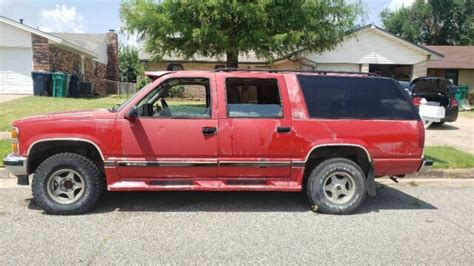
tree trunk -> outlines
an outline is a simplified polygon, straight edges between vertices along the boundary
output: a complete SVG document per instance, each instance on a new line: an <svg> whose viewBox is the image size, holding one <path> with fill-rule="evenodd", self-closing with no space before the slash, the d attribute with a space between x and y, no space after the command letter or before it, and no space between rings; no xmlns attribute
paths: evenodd
<svg viewBox="0 0 474 266"><path fill-rule="evenodd" d="M228 51L226 54L226 66L230 68L238 68L238 51Z"/></svg>

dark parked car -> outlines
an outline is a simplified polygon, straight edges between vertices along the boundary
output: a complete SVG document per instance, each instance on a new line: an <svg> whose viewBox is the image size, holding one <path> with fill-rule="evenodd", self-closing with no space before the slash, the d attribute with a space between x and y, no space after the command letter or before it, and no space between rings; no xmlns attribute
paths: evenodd
<svg viewBox="0 0 474 266"><path fill-rule="evenodd" d="M445 109L445 119L441 120L438 124L442 124L445 122L453 122L457 120L459 108L456 100L454 96L457 90L457 86L453 85L450 81L444 78L436 77L421 77L412 81L410 85L407 89L411 91L412 101L415 106L419 106L422 99L425 98L428 104L432 105L443 106ZM403 84L400 85L403 87Z"/></svg>

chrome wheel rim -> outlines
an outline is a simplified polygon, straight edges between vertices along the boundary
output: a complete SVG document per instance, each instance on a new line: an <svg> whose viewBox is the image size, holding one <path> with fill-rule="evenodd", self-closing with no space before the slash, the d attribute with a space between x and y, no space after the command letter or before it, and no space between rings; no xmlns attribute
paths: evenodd
<svg viewBox="0 0 474 266"><path fill-rule="evenodd" d="M71 204L77 201L81 198L84 193L84 179L77 172L70 169L62 169L55 172L49 177L47 185L47 192L51 199L58 203L63 204Z"/></svg>
<svg viewBox="0 0 474 266"><path fill-rule="evenodd" d="M355 192L355 185L353 177L349 174L345 172L334 172L325 179L323 183L324 185L323 189L326 199L333 203L338 204L344 204L351 200Z"/></svg>

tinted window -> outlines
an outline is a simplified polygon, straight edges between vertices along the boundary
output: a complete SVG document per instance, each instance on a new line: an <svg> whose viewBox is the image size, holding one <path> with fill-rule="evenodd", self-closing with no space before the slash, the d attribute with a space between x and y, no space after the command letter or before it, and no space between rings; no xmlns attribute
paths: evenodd
<svg viewBox="0 0 474 266"><path fill-rule="evenodd" d="M277 79L252 79L230 78L226 80L227 105L228 117L282 117L282 109Z"/></svg>
<svg viewBox="0 0 474 266"><path fill-rule="evenodd" d="M351 77L319 76L309 76L299 75L298 77L304 96L310 117L321 118L344 118L367 119L401 119L412 120L417 118L407 97L396 82L390 79L379 78Z"/></svg>

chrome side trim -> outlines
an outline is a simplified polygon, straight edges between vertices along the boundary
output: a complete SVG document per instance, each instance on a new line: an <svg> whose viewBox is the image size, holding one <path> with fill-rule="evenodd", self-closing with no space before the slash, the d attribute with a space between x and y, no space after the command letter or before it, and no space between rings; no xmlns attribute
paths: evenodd
<svg viewBox="0 0 474 266"><path fill-rule="evenodd" d="M256 167L260 168L277 167L287 167L291 166L291 162L289 161L220 161L222 162L218 162L219 166L230 167Z"/></svg>
<svg viewBox="0 0 474 266"><path fill-rule="evenodd" d="M213 162L191 161L119 161L121 162L116 162L117 166L128 167L208 167L217 166L217 162Z"/></svg>
<svg viewBox="0 0 474 266"><path fill-rule="evenodd" d="M288 161L270 161L266 162L260 161L224 161L220 162L214 161L189 161L184 160L180 161L118 161L114 162L117 166L124 167L215 167L219 166L228 167L257 167L261 168L274 167L287 167L292 166L292 162ZM107 161L107 166L113 166L110 164L114 161Z"/></svg>
<svg viewBox="0 0 474 266"><path fill-rule="evenodd" d="M104 156L101 150L96 143L93 142L89 140L81 138L48 138L44 139L41 139L36 141L32 143L28 149L27 153L27 157L29 155L32 148L35 145L42 142L55 141L70 141L85 142L93 145L98 151L102 159L102 160L106 161L105 160Z"/></svg>
<svg viewBox="0 0 474 266"><path fill-rule="evenodd" d="M304 168L306 164L306 162L304 161L293 161L292 163L292 167L295 168Z"/></svg>
<svg viewBox="0 0 474 266"><path fill-rule="evenodd" d="M368 157L370 163L371 161L372 163L372 157L371 157L369 152L368 151L364 146L356 144L338 143L333 143L329 144L323 144L315 146L310 150L306 156L305 162L308 161L310 154L316 149L321 147L332 146L342 146L357 147L362 148L365 152Z"/></svg>

